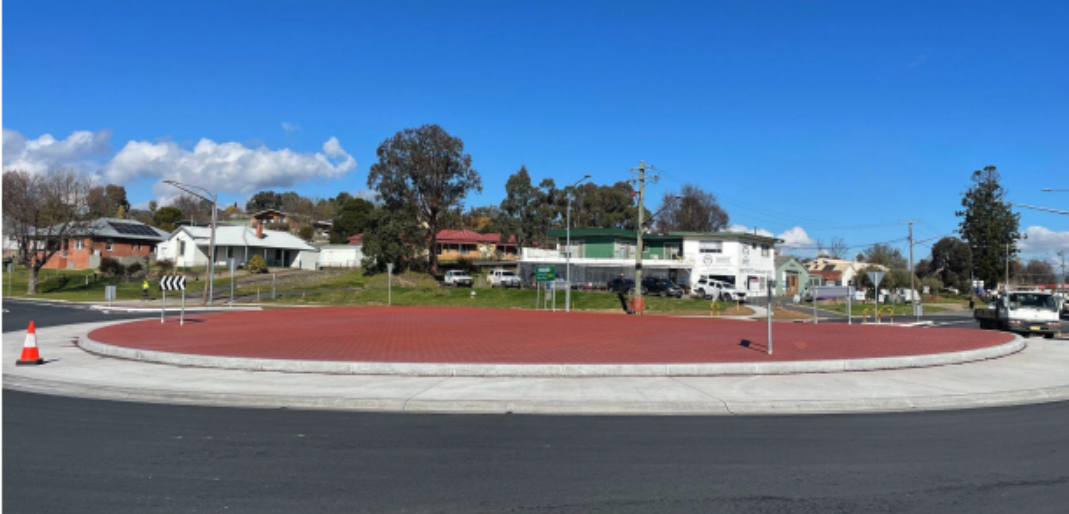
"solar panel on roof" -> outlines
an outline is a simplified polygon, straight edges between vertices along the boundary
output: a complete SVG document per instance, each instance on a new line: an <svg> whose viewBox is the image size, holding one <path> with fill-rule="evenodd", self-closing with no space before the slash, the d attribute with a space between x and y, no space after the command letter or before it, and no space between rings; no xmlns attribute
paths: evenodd
<svg viewBox="0 0 1069 514"><path fill-rule="evenodd" d="M122 223L108 222L108 225L121 234L145 236L157 236L157 233L152 228L145 225L128 223Z"/></svg>

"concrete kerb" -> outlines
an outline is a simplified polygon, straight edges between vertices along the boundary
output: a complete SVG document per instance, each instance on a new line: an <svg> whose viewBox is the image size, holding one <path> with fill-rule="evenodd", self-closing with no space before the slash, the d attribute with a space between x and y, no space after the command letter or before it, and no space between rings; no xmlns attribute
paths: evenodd
<svg viewBox="0 0 1069 514"><path fill-rule="evenodd" d="M591 415L789 415L926 411L1009 406L1064 401L1069 400L1069 386L975 394L872 399L841 400L724 402L647 402L515 400L427 400L375 399L271 395L160 391L141 388L89 386L12 376L4 378L4 389L95 399L188 405L228 407L317 410L342 410L425 413Z"/></svg>
<svg viewBox="0 0 1069 514"><path fill-rule="evenodd" d="M162 309L158 307L130 307L118 305L109 306L107 305L95 304L90 306L90 309L106 312L112 311L117 312L158 312ZM260 306L236 306L232 307L225 305L206 307L188 307L184 309L187 312L210 311L236 311L240 310L247 311L255 311L264 310ZM167 307L164 312L178 312L182 310L181 307Z"/></svg>
<svg viewBox="0 0 1069 514"><path fill-rule="evenodd" d="M253 371L272 371L294 373L460 377L544 377L548 378L613 377L698 377L756 375L771 375L889 370L952 365L993 359L1017 353L1026 347L1025 339L1017 335L1011 342L987 348L938 354L859 359L733 363L615 364L586 365L574 364L482 364L319 361L228 357L172 353L121 347L89 339L88 333L80 336L78 345L85 351L102 356L168 365Z"/></svg>

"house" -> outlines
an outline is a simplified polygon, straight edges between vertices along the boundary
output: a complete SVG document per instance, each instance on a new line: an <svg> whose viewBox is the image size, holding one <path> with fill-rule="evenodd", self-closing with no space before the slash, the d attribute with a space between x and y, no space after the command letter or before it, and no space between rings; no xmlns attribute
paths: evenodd
<svg viewBox="0 0 1069 514"><path fill-rule="evenodd" d="M824 257L819 257L805 264L806 269L815 280L821 285L831 285L838 286L854 284L858 273L864 268L874 268L883 271L887 271L884 266Z"/></svg>
<svg viewBox="0 0 1069 514"><path fill-rule="evenodd" d="M296 267L309 268L308 263L301 260L311 260L310 253L318 253L318 249L308 244L299 238L283 231L266 230L261 222L254 228L243 226L217 226L216 233L215 265L226 265L228 259L232 258L237 259L239 266L245 264L254 255L262 256L270 267ZM177 228L158 252L158 259L171 259L178 267L195 266L205 266L208 261L211 231L210 227L186 227Z"/></svg>
<svg viewBox="0 0 1069 514"><path fill-rule="evenodd" d="M99 267L101 259L107 257L114 258L124 265L136 262L146 263L146 259L156 251L157 246L166 240L168 236L166 232L135 220L110 218L101 218L87 223L72 232L72 236L65 241L50 241L44 244L61 244L60 248L43 267L49 269L65 269L74 270L95 269Z"/></svg>
<svg viewBox="0 0 1069 514"><path fill-rule="evenodd" d="M518 259L518 250L513 236L506 242L501 241L501 234L494 233L482 234L467 230L441 230L437 236L436 251L439 262L448 262L460 259L492 261L514 261ZM350 245L362 246L363 234L357 234L348 238Z"/></svg>
<svg viewBox="0 0 1069 514"><path fill-rule="evenodd" d="M285 212L273 209L269 209L251 215L252 223L254 225L260 224L270 228L277 228L287 224L288 216Z"/></svg>
<svg viewBox="0 0 1069 514"><path fill-rule="evenodd" d="M779 239L748 233L720 232L670 232L666 234L647 234L643 236L643 275L649 277L664 277L686 287L692 287L702 276L730 283L754 296L766 295L767 280L774 276L775 244L783 242ZM634 276L637 236L634 231L615 228L571 229L571 252L572 281L598 287L621 274L630 277ZM536 264L554 264L557 268L557 276L564 278L568 251L566 230L551 230L546 234L555 240L556 250L524 248L521 260L521 277L529 277Z"/></svg>
<svg viewBox="0 0 1069 514"><path fill-rule="evenodd" d="M481 234L470 230L442 230L437 235L437 241L436 250L439 261L450 261L462 258L473 260L514 260L518 258L518 254L514 236L503 242L500 234L494 233Z"/></svg>
<svg viewBox="0 0 1069 514"><path fill-rule="evenodd" d="M795 257L787 255L780 255L775 257L775 261L776 273L775 277L776 283L776 294L780 296L785 296L792 297L796 295L804 296L808 290L810 282L810 274L803 264L798 261Z"/></svg>

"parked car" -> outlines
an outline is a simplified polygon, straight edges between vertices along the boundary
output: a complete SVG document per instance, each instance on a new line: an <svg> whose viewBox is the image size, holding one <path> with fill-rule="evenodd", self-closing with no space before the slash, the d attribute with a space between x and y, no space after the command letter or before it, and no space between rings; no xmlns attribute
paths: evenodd
<svg viewBox="0 0 1069 514"><path fill-rule="evenodd" d="M465 272L461 270L451 270L446 272L443 281L443 285L458 287L472 287L474 282L472 278Z"/></svg>
<svg viewBox="0 0 1069 514"><path fill-rule="evenodd" d="M607 285L608 291L619 294L629 294L635 288L635 284L634 280L620 277L609 281ZM647 290L644 285L642 288L642 294L646 294Z"/></svg>
<svg viewBox="0 0 1069 514"><path fill-rule="evenodd" d="M492 270L487 277L487 281L491 288L501 287L506 288L514 287L515 288L519 288L522 286L522 282L520 278L515 272L507 270Z"/></svg>
<svg viewBox="0 0 1069 514"><path fill-rule="evenodd" d="M745 301L746 293L737 289L733 284L713 279L702 277L694 286L692 294L707 299L727 301Z"/></svg>
<svg viewBox="0 0 1069 514"><path fill-rule="evenodd" d="M683 289L678 286L668 279L662 278L655 278L651 277L642 279L643 289L651 295L655 295L663 297L669 297L682 298L683 294Z"/></svg>

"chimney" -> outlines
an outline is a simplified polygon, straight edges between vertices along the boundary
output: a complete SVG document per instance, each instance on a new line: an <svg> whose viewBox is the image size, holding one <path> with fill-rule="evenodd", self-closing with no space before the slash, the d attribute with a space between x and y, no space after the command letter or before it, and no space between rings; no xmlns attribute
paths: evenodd
<svg viewBox="0 0 1069 514"><path fill-rule="evenodd" d="M262 239L264 238L263 231L263 220L257 218L256 223L256 238L258 239Z"/></svg>

